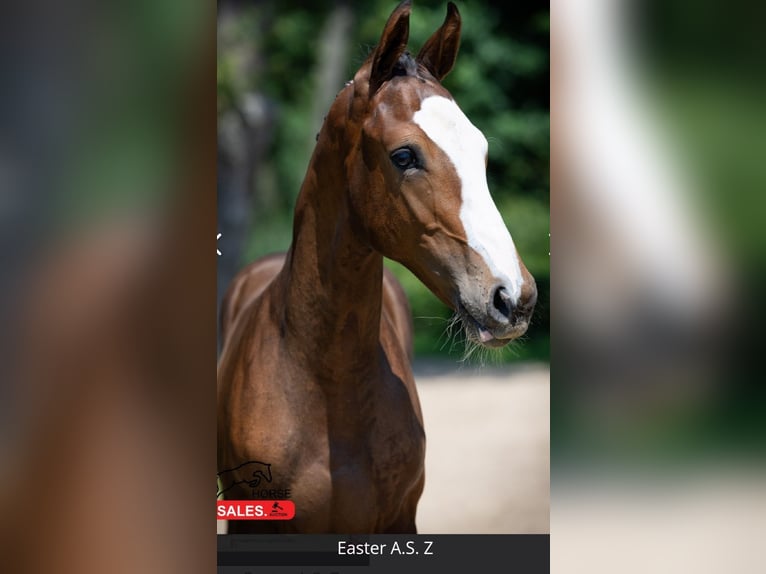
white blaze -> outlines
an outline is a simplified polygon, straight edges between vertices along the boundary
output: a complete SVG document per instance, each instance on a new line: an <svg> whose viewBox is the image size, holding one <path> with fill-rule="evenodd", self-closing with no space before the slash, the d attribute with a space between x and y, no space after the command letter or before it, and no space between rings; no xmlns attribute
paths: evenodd
<svg viewBox="0 0 766 574"><path fill-rule="evenodd" d="M478 128L473 125L453 100L440 96L430 96L421 102L421 108L413 115L413 120L433 142L443 150L454 166L461 182L462 205L459 215L467 236L468 243L484 260L495 277L510 288L512 300L516 303L520 295L523 279L512 239L490 195L486 178L485 159L488 147L487 140Z"/></svg>

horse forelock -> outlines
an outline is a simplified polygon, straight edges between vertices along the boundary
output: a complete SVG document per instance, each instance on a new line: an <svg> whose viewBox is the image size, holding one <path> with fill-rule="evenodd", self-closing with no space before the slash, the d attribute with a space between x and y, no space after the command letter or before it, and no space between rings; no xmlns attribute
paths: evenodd
<svg viewBox="0 0 766 574"><path fill-rule="evenodd" d="M403 76L422 77L422 70L424 70L411 55L409 52L404 52L400 57L393 71L393 76Z"/></svg>
<svg viewBox="0 0 766 574"><path fill-rule="evenodd" d="M388 92L389 96L391 91L405 89L406 84L399 82L404 78L417 78L421 84L430 86L434 89L446 92L438 79L434 77L427 67L408 51L402 53L387 79L378 86L373 93L370 93L370 75L374 50L358 70L352 79L346 83L344 89L348 88L353 92L355 104L354 110L368 113L380 100L380 95ZM343 90L337 94L342 94Z"/></svg>

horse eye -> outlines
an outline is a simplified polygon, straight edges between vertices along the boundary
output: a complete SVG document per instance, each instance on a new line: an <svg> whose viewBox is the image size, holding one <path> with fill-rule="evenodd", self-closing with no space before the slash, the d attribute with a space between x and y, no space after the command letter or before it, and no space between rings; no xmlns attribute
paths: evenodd
<svg viewBox="0 0 766 574"><path fill-rule="evenodd" d="M418 163L416 155L412 149L406 147L398 149L391 154L391 160L398 168L404 170L417 167Z"/></svg>

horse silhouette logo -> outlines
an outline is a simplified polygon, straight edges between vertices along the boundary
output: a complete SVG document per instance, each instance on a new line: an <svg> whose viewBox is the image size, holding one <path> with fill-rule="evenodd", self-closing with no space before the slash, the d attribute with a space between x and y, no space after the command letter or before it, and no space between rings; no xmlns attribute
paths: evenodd
<svg viewBox="0 0 766 574"><path fill-rule="evenodd" d="M219 497L230 489L239 484L245 484L251 488L255 488L259 486L263 478L270 484L272 481L271 464L258 461L248 461L234 468L224 470L219 472L217 475L219 481L217 497Z"/></svg>

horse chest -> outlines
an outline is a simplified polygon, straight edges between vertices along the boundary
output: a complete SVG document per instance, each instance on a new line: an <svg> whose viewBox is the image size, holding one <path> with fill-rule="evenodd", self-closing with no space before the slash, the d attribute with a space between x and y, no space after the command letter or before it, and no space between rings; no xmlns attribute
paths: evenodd
<svg viewBox="0 0 766 574"><path fill-rule="evenodd" d="M357 392L348 397L338 396L327 403L328 467L327 479L330 483L336 515L361 522L373 521L379 525L392 523L402 512L402 502L411 498L422 478L425 447L425 439L419 413L404 382L396 377L391 376L377 380L359 381L359 385L368 385L368 392Z"/></svg>

